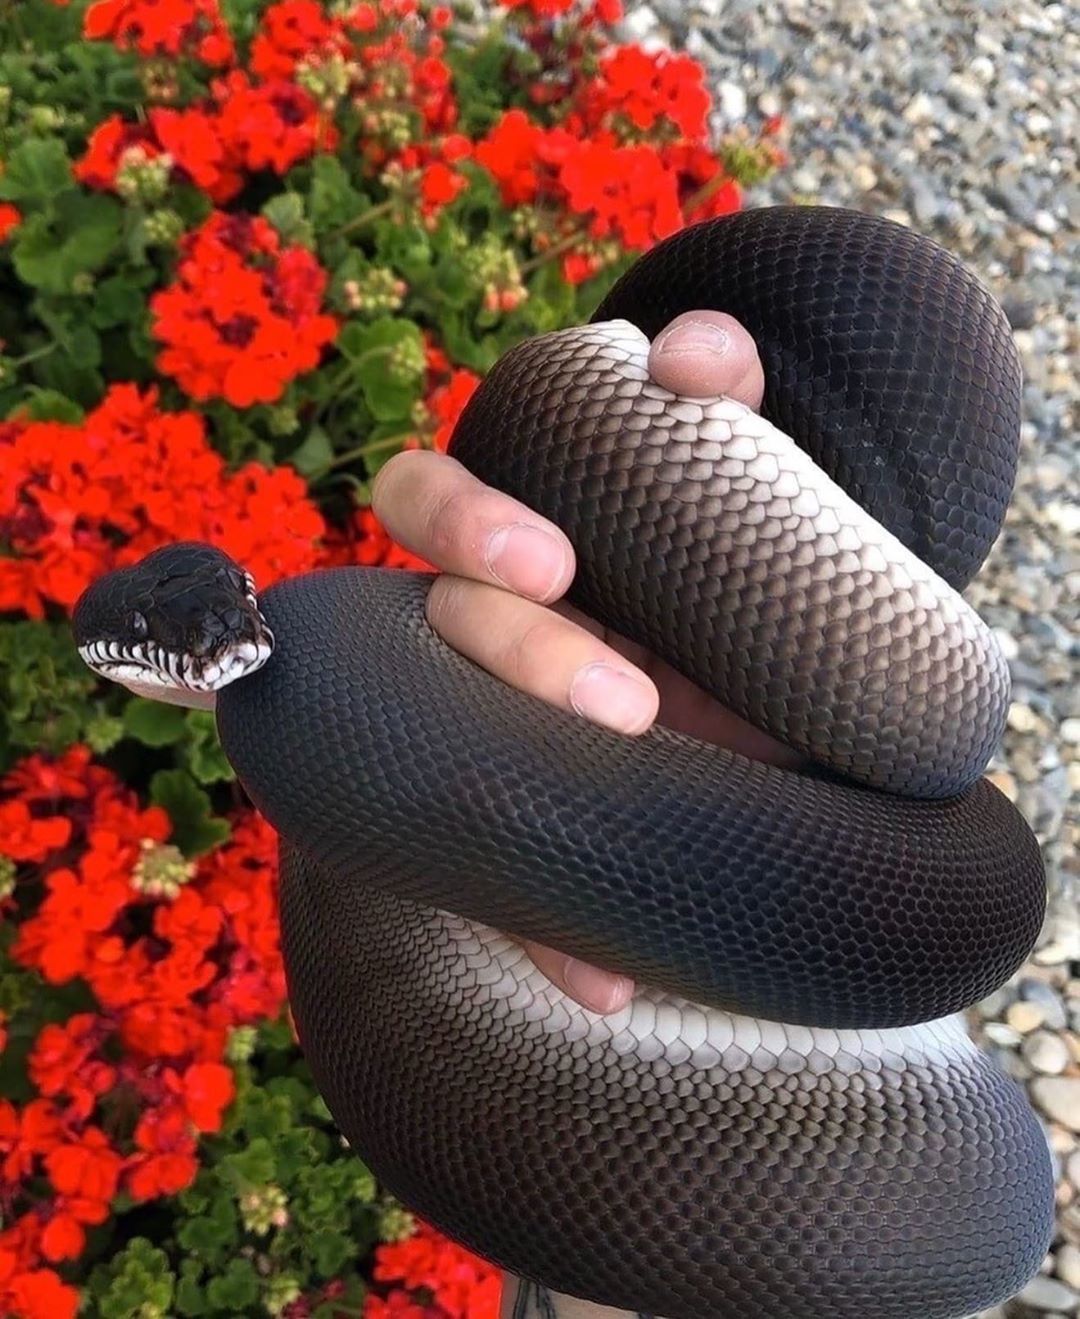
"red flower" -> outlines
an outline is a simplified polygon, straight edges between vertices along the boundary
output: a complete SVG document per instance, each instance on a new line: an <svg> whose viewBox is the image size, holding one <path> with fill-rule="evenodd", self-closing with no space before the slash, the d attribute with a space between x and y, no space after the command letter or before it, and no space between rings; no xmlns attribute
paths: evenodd
<svg viewBox="0 0 1080 1319"><path fill-rule="evenodd" d="M231 1069L221 1063L193 1063L184 1072L181 1081L181 1091L184 1108L193 1125L200 1131L215 1132L221 1129L223 1111L232 1101L235 1095L235 1081Z"/></svg>
<svg viewBox="0 0 1080 1319"><path fill-rule="evenodd" d="M328 278L307 249L293 248L281 253L277 233L263 218L215 213L200 229L186 238L176 283L151 297L155 336L167 345L158 358L158 369L174 377L191 396L201 401L219 395L238 408L279 399L292 378L317 366L322 348L334 338L338 327L334 318L317 312Z"/></svg>
<svg viewBox="0 0 1080 1319"><path fill-rule="evenodd" d="M438 208L452 201L467 185L467 180L461 175L456 173L440 160L427 165L421 176L421 208L424 214L432 214Z"/></svg>
<svg viewBox="0 0 1080 1319"><path fill-rule="evenodd" d="M47 1153L44 1160L47 1173L55 1189L62 1194L90 1201L107 1202L115 1194L123 1161L111 1146L105 1134L95 1127L86 1127L77 1140L59 1144Z"/></svg>
<svg viewBox="0 0 1080 1319"><path fill-rule="evenodd" d="M599 76L586 86L582 95L582 114L588 132L611 128L620 115L641 132L652 129L664 118L686 138L697 139L705 136L711 99L704 85L704 68L689 56L668 51L647 52L634 44L615 48L602 59Z"/></svg>
<svg viewBox="0 0 1080 1319"><path fill-rule="evenodd" d="M99 1097L111 1090L116 1080L116 1068L92 1056L111 1032L102 1019L92 1014L82 1013L72 1017L64 1024L47 1024L40 1031L27 1062L29 1076L42 1095L51 1097L66 1094L72 1099L72 1114L85 1120L92 1113Z"/></svg>
<svg viewBox="0 0 1080 1319"><path fill-rule="evenodd" d="M530 202L535 198L538 186L537 162L538 148L544 136L543 130L531 122L521 109L513 109L506 112L484 140L478 144L475 153L476 160L488 169L499 184L505 204L510 207Z"/></svg>
<svg viewBox="0 0 1080 1319"><path fill-rule="evenodd" d="M138 1123L134 1138L137 1150L128 1161L125 1177L126 1188L136 1200L149 1200L159 1196L175 1194L190 1185L197 1172L196 1147L190 1123L183 1110L174 1106L147 1112Z"/></svg>
<svg viewBox="0 0 1080 1319"><path fill-rule="evenodd" d="M219 10L217 0L97 0L88 9L84 17L83 35L89 39L111 39L120 49L133 49L143 56L176 56L189 52L210 66L220 66L230 63L234 57L232 41Z"/></svg>
<svg viewBox="0 0 1080 1319"><path fill-rule="evenodd" d="M407 1288L426 1290L451 1319L498 1319L502 1275L499 1270L444 1237L428 1225L420 1223L415 1235L402 1242L381 1245L377 1248L373 1276L378 1281L400 1282ZM371 1310L365 1309L365 1315L397 1315L403 1311L392 1308L379 1310L377 1306Z"/></svg>
<svg viewBox="0 0 1080 1319"><path fill-rule="evenodd" d="M15 1183L31 1174L36 1159L53 1148L59 1138L60 1126L54 1105L46 1099L31 1100L20 1112L5 1099L0 1099L0 1151L3 1155L3 1161L0 1165L0 1176L6 1182Z"/></svg>
<svg viewBox="0 0 1080 1319"><path fill-rule="evenodd" d="M214 128L228 148L232 157L248 170L255 171L266 169L282 174L298 162L321 150L334 150L338 140L337 132L323 117L313 97L300 86L285 79L254 87L243 73L235 71L215 86L215 94L221 106Z"/></svg>
<svg viewBox="0 0 1080 1319"><path fill-rule="evenodd" d="M38 817L33 815L25 802L15 799L0 803L0 855L5 855L13 860L40 862L52 851L63 846L70 838L71 826L68 820L59 816Z"/></svg>
<svg viewBox="0 0 1080 1319"><path fill-rule="evenodd" d="M0 203L0 243L5 242L20 224L22 219L21 214L16 207L8 203Z"/></svg>
<svg viewBox="0 0 1080 1319"><path fill-rule="evenodd" d="M202 109L192 108L180 111L155 106L149 113L149 124L162 150L171 156L175 172L205 191L213 202L221 204L231 199L240 190L243 181L237 156L223 138L220 124L211 114Z"/></svg>
<svg viewBox="0 0 1080 1319"><path fill-rule="evenodd" d="M15 1319L74 1319L79 1303L79 1295L76 1289L63 1283L55 1273L48 1269L21 1267L17 1254L4 1248L0 1253L0 1312Z"/></svg>
<svg viewBox="0 0 1080 1319"><path fill-rule="evenodd" d="M293 75L299 63L310 60L323 60L335 54L346 55L351 52L351 45L341 21L328 19L321 4L313 0L281 0L266 9L261 18L259 32L254 39L250 63L252 71L262 79L287 78Z"/></svg>
<svg viewBox="0 0 1080 1319"><path fill-rule="evenodd" d="M597 237L617 236L630 249L645 249L658 239L668 236L682 226L682 215L678 197L677 176L661 162L652 148L643 146L619 147L594 142L581 145L567 158L560 171L560 181L566 189L569 204L575 210L591 216L590 230Z"/></svg>

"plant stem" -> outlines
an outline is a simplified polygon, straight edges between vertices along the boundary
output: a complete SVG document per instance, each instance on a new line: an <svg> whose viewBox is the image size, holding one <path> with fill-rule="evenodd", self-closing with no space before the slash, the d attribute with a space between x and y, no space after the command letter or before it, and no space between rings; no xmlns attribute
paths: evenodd
<svg viewBox="0 0 1080 1319"><path fill-rule="evenodd" d="M688 217L715 192L724 184L732 181L722 168L715 175L702 185L687 199L682 208L684 216Z"/></svg>
<svg viewBox="0 0 1080 1319"><path fill-rule="evenodd" d="M402 432L351 449L337 455L329 462L316 479L320 479L324 475L335 469L356 460L394 447L401 444L409 432Z"/></svg>
<svg viewBox="0 0 1080 1319"><path fill-rule="evenodd" d="M335 239L351 233L373 220L391 212L396 200L391 198L369 208L353 219L332 232L328 237Z"/></svg>
<svg viewBox="0 0 1080 1319"><path fill-rule="evenodd" d="M12 367L16 369L43 358L56 351L60 345L54 341L13 360Z"/></svg>
<svg viewBox="0 0 1080 1319"><path fill-rule="evenodd" d="M523 263L520 267L520 276L526 276L547 263L554 258L569 250L587 236L587 230L581 229L569 234L542 253Z"/></svg>

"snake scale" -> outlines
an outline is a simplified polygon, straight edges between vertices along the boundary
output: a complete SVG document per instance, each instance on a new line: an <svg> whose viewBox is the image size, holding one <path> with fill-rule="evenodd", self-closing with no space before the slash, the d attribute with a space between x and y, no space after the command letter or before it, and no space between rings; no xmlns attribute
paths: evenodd
<svg viewBox="0 0 1080 1319"><path fill-rule="evenodd" d="M939 246L890 222L836 209L779 207L702 223L661 242L614 285L589 324L524 342L498 361L460 417L450 451L483 479L522 499L567 531L579 559L570 599L617 632L644 643L733 710L804 754L804 769L777 769L664 728L626 739L511 690L447 647L425 622L426 575L355 568L307 574L262 592L215 549L171 546L92 585L74 614L80 652L102 674L172 700L215 693L219 735L245 789L281 834L281 922L293 1014L318 1085L340 1128L390 1190L435 1225L523 1278L595 1303L679 1319L951 1319L1014 1293L1039 1266L1052 1230L1052 1182L1047 1142L1020 1089L970 1043L960 1013L1011 976L1035 943L1046 899L1039 847L1017 810L981 775L1003 731L1009 672L990 632L960 596L999 532L1017 466L1020 372L1004 314L972 275ZM698 307L732 312L756 338L767 380L761 416L730 400L673 397L647 377L648 341L676 314ZM500 930L532 938L633 977L641 987L624 1012L600 1018L563 997Z"/></svg>

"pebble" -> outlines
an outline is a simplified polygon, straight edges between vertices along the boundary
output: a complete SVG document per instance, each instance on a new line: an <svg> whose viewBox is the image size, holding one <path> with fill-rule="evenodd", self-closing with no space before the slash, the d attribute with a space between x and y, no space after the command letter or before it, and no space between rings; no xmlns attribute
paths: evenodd
<svg viewBox="0 0 1080 1319"><path fill-rule="evenodd" d="M1058 1075L1064 1071L1070 1062L1070 1053L1064 1041L1060 1036L1047 1031L1036 1031L1023 1040L1020 1047L1021 1054L1025 1060L1035 1071L1048 1076Z"/></svg>
<svg viewBox="0 0 1080 1319"><path fill-rule="evenodd" d="M1044 1013L1039 1003L1022 999L1011 1004L1006 1011L1005 1018L1008 1025L1021 1034L1025 1034L1035 1030L1044 1023Z"/></svg>
<svg viewBox="0 0 1080 1319"><path fill-rule="evenodd" d="M985 1035L994 1044L1007 1048L1018 1048L1022 1038L1018 1032L1010 1026L1000 1022L992 1021L986 1024L984 1028Z"/></svg>
<svg viewBox="0 0 1080 1319"><path fill-rule="evenodd" d="M1041 1311L1052 1311L1064 1314L1073 1314L1080 1303L1080 1296L1063 1282L1039 1274L1018 1295L1018 1300Z"/></svg>
<svg viewBox="0 0 1080 1319"><path fill-rule="evenodd" d="M1073 1131L1080 1133L1080 1077L1038 1077L1031 1082L1030 1092L1035 1103L1051 1120L1059 1123Z"/></svg>
<svg viewBox="0 0 1080 1319"><path fill-rule="evenodd" d="M1080 1290L1080 1248L1070 1244L1065 1244L1057 1253L1055 1261L1055 1267L1058 1277L1068 1286Z"/></svg>
<svg viewBox="0 0 1080 1319"><path fill-rule="evenodd" d="M1067 1019L1065 1007L1061 997L1052 986L1042 980L1029 977L1020 979L1018 988L1021 999L1038 1004L1043 1014L1043 1024L1053 1031L1060 1031L1066 1027Z"/></svg>

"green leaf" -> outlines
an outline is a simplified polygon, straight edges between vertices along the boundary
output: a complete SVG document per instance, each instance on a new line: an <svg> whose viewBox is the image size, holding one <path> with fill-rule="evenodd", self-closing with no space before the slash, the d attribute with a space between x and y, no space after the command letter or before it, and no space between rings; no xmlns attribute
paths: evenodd
<svg viewBox="0 0 1080 1319"><path fill-rule="evenodd" d="M121 209L111 199L103 196L67 193L58 198L52 215L33 214L19 227L12 251L12 259L18 274L25 283L46 293L69 294L76 275L95 271L105 265L119 245L121 233Z"/></svg>
<svg viewBox="0 0 1080 1319"><path fill-rule="evenodd" d="M222 1275L211 1280L207 1287L207 1297L212 1305L231 1315L241 1314L246 1307L254 1305L259 1296L259 1282L257 1273L251 1263L246 1259L233 1258Z"/></svg>
<svg viewBox="0 0 1080 1319"><path fill-rule="evenodd" d="M63 143L56 138L39 139L31 138L15 148L7 162L6 169L0 177L0 199L19 203L44 205L74 187L70 161Z"/></svg>
<svg viewBox="0 0 1080 1319"><path fill-rule="evenodd" d="M275 1180L276 1168L274 1147L269 1140L259 1137L252 1138L247 1147L223 1160L221 1171L237 1191L241 1193L251 1187L265 1185ZM283 1135L288 1128L288 1123L280 1129Z"/></svg>
<svg viewBox="0 0 1080 1319"><path fill-rule="evenodd" d="M410 320L385 317L365 326L355 322L346 325L338 337L337 347L351 362L359 377L365 400L374 418L379 422L407 420L419 395L422 381L419 375L406 381L398 380L387 368L387 360L392 352L401 346L423 356L423 339L417 326Z"/></svg>
<svg viewBox="0 0 1080 1319"><path fill-rule="evenodd" d="M91 1276L90 1292L98 1298L98 1312L102 1319L139 1319L147 1313L165 1314L173 1299L174 1277L169 1269L167 1255L144 1238L137 1237L132 1239L122 1251L106 1263L95 1268Z"/></svg>
<svg viewBox="0 0 1080 1319"><path fill-rule="evenodd" d="M123 714L124 728L128 734L149 747L158 748L176 743L183 737L187 728L186 712L183 707L136 697L127 702Z"/></svg>
<svg viewBox="0 0 1080 1319"><path fill-rule="evenodd" d="M145 293L142 286L143 281L136 281L130 273L102 281L95 290L90 318L95 326L102 329L140 320L145 310Z"/></svg>
<svg viewBox="0 0 1080 1319"><path fill-rule="evenodd" d="M219 1184L208 1212L186 1220L177 1232L177 1240L182 1249L202 1261L210 1268L216 1268L229 1258L235 1247L238 1237L238 1225L234 1199L228 1187Z"/></svg>
<svg viewBox="0 0 1080 1319"><path fill-rule="evenodd" d="M54 421L77 425L81 423L85 415L84 410L70 399L54 390L30 386L28 401L24 403L22 409L31 421Z"/></svg>
<svg viewBox="0 0 1080 1319"><path fill-rule="evenodd" d="M262 214L278 232L286 242L298 243L311 248L314 244L314 228L305 216L304 199L298 192L285 192L270 199L262 208Z"/></svg>
<svg viewBox="0 0 1080 1319"><path fill-rule="evenodd" d="M311 428L303 442L289 455L288 461L303 476L308 477L325 470L333 459L334 451L330 437L322 427L316 425Z"/></svg>
<svg viewBox="0 0 1080 1319"><path fill-rule="evenodd" d="M186 715L186 734L182 752L184 762L197 782L204 785L234 781L235 774L223 751L217 732L215 716L211 711L187 710Z"/></svg>
<svg viewBox="0 0 1080 1319"><path fill-rule="evenodd" d="M227 821L213 814L208 794L199 787L188 772L180 769L158 771L150 781L150 799L165 809L173 823L173 840L188 857L198 856L224 841L229 836L230 827Z"/></svg>
<svg viewBox="0 0 1080 1319"><path fill-rule="evenodd" d="M376 226L376 249L381 263L395 267L409 284L421 281L429 274L432 261L432 245L430 235L418 225L410 224L403 225L389 221L384 221Z"/></svg>
<svg viewBox="0 0 1080 1319"><path fill-rule="evenodd" d="M324 1229L311 1240L309 1247L314 1260L316 1270L322 1277L334 1277L357 1252L356 1244L339 1232Z"/></svg>
<svg viewBox="0 0 1080 1319"><path fill-rule="evenodd" d="M177 1283L175 1305L179 1313L186 1316L201 1316L208 1313L208 1303L200 1280L204 1269L199 1262L191 1259L184 1259L180 1267L180 1277Z"/></svg>
<svg viewBox="0 0 1080 1319"><path fill-rule="evenodd" d="M0 629L0 767L6 769L20 752L30 749L58 752L82 738L101 715L93 696L98 681L77 654L67 625L27 620L6 622Z"/></svg>
<svg viewBox="0 0 1080 1319"><path fill-rule="evenodd" d="M358 216L369 204L366 198L351 185L347 174L339 159L333 155L323 154L315 157L312 166L309 194L308 213L312 224L317 231L321 232L342 226Z"/></svg>

